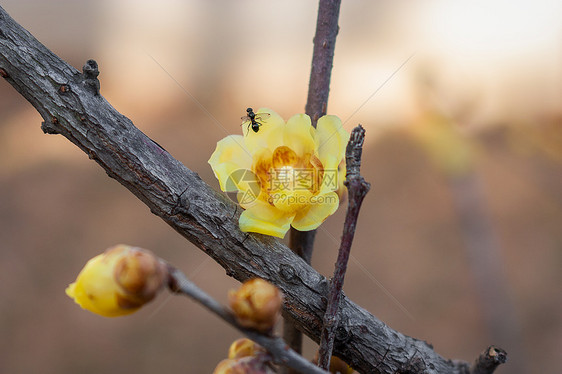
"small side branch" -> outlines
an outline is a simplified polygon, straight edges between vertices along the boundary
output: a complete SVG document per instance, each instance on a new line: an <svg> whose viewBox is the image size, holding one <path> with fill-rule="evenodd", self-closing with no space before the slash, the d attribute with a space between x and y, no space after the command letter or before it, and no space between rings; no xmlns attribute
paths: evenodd
<svg viewBox="0 0 562 374"><path fill-rule="evenodd" d="M230 310L227 309L192 282L179 270L169 265L170 269L170 278L168 287L172 292L181 293L193 299L244 334L250 339L257 343L267 350L273 358L274 362L291 368L301 373L312 374L326 374L327 372L322 370L288 347L284 341L279 337L269 336L250 329L245 328L240 325Z"/></svg>
<svg viewBox="0 0 562 374"><path fill-rule="evenodd" d="M346 270L350 254L352 242L354 237L359 211L363 200L370 188L370 184L360 175L360 171L362 148L364 142L365 132L364 128L360 125L353 129L349 142L346 149L346 165L347 171L345 184L348 188L349 202L345 220L343 234L335 269L331 284L328 304L324 318L324 324L321 336L318 365L322 368L327 369L329 365L332 354L338 321L338 314Z"/></svg>
<svg viewBox="0 0 562 374"><path fill-rule="evenodd" d="M490 374L494 372L497 367L507 361L507 353L502 349L494 346L490 346L483 352L480 355L473 364L470 369L470 374Z"/></svg>

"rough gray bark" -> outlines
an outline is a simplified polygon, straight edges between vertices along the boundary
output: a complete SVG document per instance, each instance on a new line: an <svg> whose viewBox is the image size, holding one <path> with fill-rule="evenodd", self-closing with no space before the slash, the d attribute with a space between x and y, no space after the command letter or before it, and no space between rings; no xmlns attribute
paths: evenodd
<svg viewBox="0 0 562 374"><path fill-rule="evenodd" d="M34 106L44 119L42 128L46 133L63 135L86 153L106 171L108 175L121 183L140 199L158 216L225 268L227 274L241 281L254 277L264 278L279 287L285 293L284 314L296 322L298 327L315 341L319 341L328 290L327 280L284 245L272 237L242 233L238 227L239 209L227 197L211 188L195 173L183 165L134 126L130 120L115 110L99 93L95 61L88 61L82 74L50 51L19 25L0 6L0 75ZM438 355L429 344L402 334L392 329L344 296L342 300L334 352L361 373L469 373L469 364L465 362L453 362Z"/></svg>

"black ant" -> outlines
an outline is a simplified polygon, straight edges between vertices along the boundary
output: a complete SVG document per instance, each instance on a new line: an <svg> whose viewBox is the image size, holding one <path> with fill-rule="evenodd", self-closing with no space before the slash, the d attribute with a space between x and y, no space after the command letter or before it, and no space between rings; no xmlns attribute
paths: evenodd
<svg viewBox="0 0 562 374"><path fill-rule="evenodd" d="M257 113L259 114L254 113L253 108L247 108L247 115L240 118L243 120L243 124L247 122L249 122L248 127L248 132L250 128L251 125L251 129L256 133L259 131L259 127L263 124L262 123L258 121L263 121L267 119L270 115L271 114L265 113Z"/></svg>

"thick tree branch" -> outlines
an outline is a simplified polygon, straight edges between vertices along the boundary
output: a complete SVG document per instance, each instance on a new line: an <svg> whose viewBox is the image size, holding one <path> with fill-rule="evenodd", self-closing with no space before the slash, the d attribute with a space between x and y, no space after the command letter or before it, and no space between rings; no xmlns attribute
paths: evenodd
<svg viewBox="0 0 562 374"><path fill-rule="evenodd" d="M146 204L154 213L224 267L229 275L241 281L254 277L260 277L278 286L285 294L284 313L295 321L301 330L315 340L319 340L328 289L327 280L276 239L262 235L242 233L238 227L239 210L226 196L214 190L199 178L197 174L187 168L135 127L130 120L118 112L101 96L92 89L91 75L81 73L51 52L18 24L0 6L0 75L34 106L44 119L50 133L59 133L79 147L102 167L108 175L121 183ZM465 362L452 362L435 353L429 344L406 336L390 328L347 298L342 297L335 353L361 373L423 372L430 373L468 373L469 364Z"/></svg>

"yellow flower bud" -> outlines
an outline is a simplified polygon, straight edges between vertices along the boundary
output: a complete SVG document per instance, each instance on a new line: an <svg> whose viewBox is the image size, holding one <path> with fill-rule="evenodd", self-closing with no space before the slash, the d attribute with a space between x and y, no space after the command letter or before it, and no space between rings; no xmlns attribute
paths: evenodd
<svg viewBox="0 0 562 374"><path fill-rule="evenodd" d="M220 362L217 366L213 372L213 374L272 374L274 373L262 359L254 357L245 357L237 359L226 359Z"/></svg>
<svg viewBox="0 0 562 374"><path fill-rule="evenodd" d="M339 358L335 356L332 356L330 361L330 365L329 369L330 373L337 374L352 374L354 371L349 365Z"/></svg>
<svg viewBox="0 0 562 374"><path fill-rule="evenodd" d="M218 364L213 372L213 374L229 374L242 373L244 372L238 371L236 371L236 366L237 360L235 359L226 359L224 360L223 360Z"/></svg>
<svg viewBox="0 0 562 374"><path fill-rule="evenodd" d="M242 338L235 341L230 345L228 355L228 359L235 359L245 357L255 356L266 351L262 347L251 340L246 338Z"/></svg>
<svg viewBox="0 0 562 374"><path fill-rule="evenodd" d="M165 283L167 276L167 266L150 251L125 245L118 245L108 249L103 253L89 260L78 276L75 282L69 285L65 292L70 297L83 308L105 317L115 317L133 313L143 305L152 300Z"/></svg>
<svg viewBox="0 0 562 374"><path fill-rule="evenodd" d="M268 332L273 328L279 317L282 300L281 292L273 285L262 279L257 278L245 282L238 290L229 292L229 303L238 321L242 326L264 332Z"/></svg>
<svg viewBox="0 0 562 374"><path fill-rule="evenodd" d="M335 374L352 374L354 371L349 365L339 358L335 356L332 356L330 360L329 371L330 373ZM317 352L312 362L315 364L319 363L318 362L318 353Z"/></svg>

